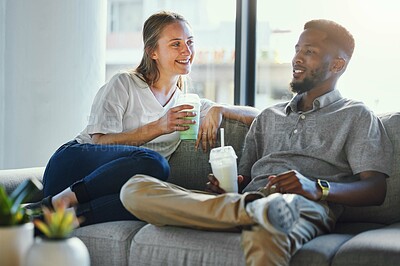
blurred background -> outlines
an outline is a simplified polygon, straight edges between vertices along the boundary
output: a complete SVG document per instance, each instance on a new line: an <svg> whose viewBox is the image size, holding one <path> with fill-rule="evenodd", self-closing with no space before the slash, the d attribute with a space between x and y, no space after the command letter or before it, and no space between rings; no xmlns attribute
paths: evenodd
<svg viewBox="0 0 400 266"><path fill-rule="evenodd" d="M397 50L400 45L400 29L395 25L400 25L400 16L396 15L400 8L400 2L393 0L340 0L332 1L310 0L297 1L289 0L257 0L256 59L256 107L262 109L274 103L291 97L288 87L291 77L291 60L294 53L294 47L306 21L321 18L330 19L342 24L353 34L356 40L355 53L346 73L342 78L338 87L344 96L364 101L370 108L379 113L398 110L395 100L400 93L395 80L400 54ZM224 103L233 103L234 76L235 30L236 8L234 0L145 0L108 0L106 68L106 80L121 69L136 66L141 58L142 51L141 32L143 21L154 12L163 9L172 10L184 15L192 25L195 36L197 54L191 75L194 90L205 97Z"/></svg>

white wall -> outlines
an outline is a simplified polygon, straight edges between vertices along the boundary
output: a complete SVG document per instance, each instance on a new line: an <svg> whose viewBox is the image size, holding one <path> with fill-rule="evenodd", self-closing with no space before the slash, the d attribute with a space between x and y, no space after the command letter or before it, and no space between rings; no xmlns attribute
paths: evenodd
<svg viewBox="0 0 400 266"><path fill-rule="evenodd" d="M4 157L3 169L23 167L44 166L52 154L61 144L72 139L83 129L86 124L93 98L100 86L104 83L105 65L106 1L101 0L6 0L5 11L5 60L3 72L4 76L4 97L5 101L4 116L4 144L1 149Z"/></svg>

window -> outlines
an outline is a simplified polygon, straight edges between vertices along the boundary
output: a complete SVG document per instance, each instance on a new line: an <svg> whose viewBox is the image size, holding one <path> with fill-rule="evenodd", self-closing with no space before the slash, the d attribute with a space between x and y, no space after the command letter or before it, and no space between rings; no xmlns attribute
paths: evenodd
<svg viewBox="0 0 400 266"><path fill-rule="evenodd" d="M400 2L393 0L342 0L330 1L310 0L296 1L286 0L270 1L258 1L257 26L257 61L256 106L262 109L284 99L290 98L289 85L291 78L291 60L294 53L294 47L306 21L313 19L323 18L333 20L345 26L355 37L356 45L353 57L346 71L340 79L337 86L343 96L362 101L366 104L376 113L383 113L397 110L397 100L400 95L400 90L397 84L398 62L400 62L400 54L397 49L400 45L400 30L397 25L400 25L400 17L397 13L400 7Z"/></svg>
<svg viewBox="0 0 400 266"><path fill-rule="evenodd" d="M109 1L109 14L108 33L126 33L134 31L141 31L141 24L143 20L141 12L137 12L143 9L142 1L134 0L129 1L127 0L118 0L114 1Z"/></svg>

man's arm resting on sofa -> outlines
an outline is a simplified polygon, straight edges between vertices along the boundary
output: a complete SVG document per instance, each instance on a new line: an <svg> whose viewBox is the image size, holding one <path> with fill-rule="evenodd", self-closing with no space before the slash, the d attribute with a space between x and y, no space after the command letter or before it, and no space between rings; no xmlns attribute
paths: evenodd
<svg viewBox="0 0 400 266"><path fill-rule="evenodd" d="M386 175L380 172L372 171L365 171L358 174L359 180L354 182L342 183L329 182L330 186L329 193L326 200L335 203L351 206L362 206L381 205L385 199L386 193ZM305 177L300 173L294 170L275 176L270 176L268 185L265 187L268 189L273 185L275 185L278 192L285 193L292 193L301 195L311 200L318 201L322 198L322 190L317 182Z"/></svg>
<svg viewBox="0 0 400 266"><path fill-rule="evenodd" d="M355 182L347 183L330 183L330 191L327 200L331 202L342 204L350 206L365 206L380 205L384 202L386 194L386 175L382 173L374 171L367 171L359 173L360 180ZM319 193L322 193L320 189L318 189Z"/></svg>

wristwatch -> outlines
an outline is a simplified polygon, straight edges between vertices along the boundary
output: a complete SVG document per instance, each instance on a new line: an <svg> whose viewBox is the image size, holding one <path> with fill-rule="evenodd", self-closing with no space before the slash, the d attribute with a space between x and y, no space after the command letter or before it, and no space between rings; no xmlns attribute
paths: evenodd
<svg viewBox="0 0 400 266"><path fill-rule="evenodd" d="M322 198L321 196L320 201L322 201L326 200L327 197L329 193L330 185L328 181L319 179L318 178L317 183L321 189L322 191Z"/></svg>

